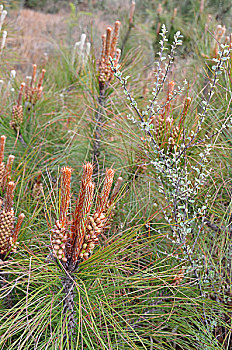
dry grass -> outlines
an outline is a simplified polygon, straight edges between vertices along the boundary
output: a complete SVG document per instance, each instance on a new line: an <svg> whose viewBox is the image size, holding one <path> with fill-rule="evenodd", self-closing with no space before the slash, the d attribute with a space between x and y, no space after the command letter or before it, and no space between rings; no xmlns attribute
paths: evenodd
<svg viewBox="0 0 232 350"><path fill-rule="evenodd" d="M67 26L65 21L66 21L68 15L63 13L61 14L47 14L27 9L23 9L20 13L15 13L11 12L11 16L8 19L8 23L13 29L13 35L8 39L8 43L20 57L21 64L26 65L31 62L42 65L46 62L46 56L51 54L55 46L54 39L61 38L65 31Z"/></svg>
<svg viewBox="0 0 232 350"><path fill-rule="evenodd" d="M104 33L109 21L108 17L102 11L98 11L91 16L87 15L73 20L68 12L61 12L57 14L48 14L28 9L23 9L19 12L11 11L10 16L6 19L8 20L9 36L7 42L8 49L11 53L14 61L17 65L17 70L23 70L24 72L29 74L31 67L31 63L35 63L40 66L44 66L46 64L47 58L51 56L58 44L62 42L62 47L65 41L70 41L66 44L72 45L79 40L81 32L89 33L89 37L91 36L90 31L91 25L94 29L94 36L93 40L100 41L101 34ZM71 22L71 33L72 37L67 38L68 26ZM115 20L117 20L117 16L115 16Z"/></svg>

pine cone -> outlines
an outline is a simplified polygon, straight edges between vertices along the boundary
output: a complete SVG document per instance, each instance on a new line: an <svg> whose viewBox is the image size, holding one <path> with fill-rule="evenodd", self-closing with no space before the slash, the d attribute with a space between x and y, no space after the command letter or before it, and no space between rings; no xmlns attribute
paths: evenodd
<svg viewBox="0 0 232 350"><path fill-rule="evenodd" d="M174 126L176 127L173 127L170 133L170 136L168 141L170 146L171 146L171 150L175 145L176 144L177 144L178 137L180 132L180 130L178 126Z"/></svg>
<svg viewBox="0 0 232 350"><path fill-rule="evenodd" d="M152 120L154 127L154 132L159 146L163 145L168 144L171 149L173 148L177 141L180 131L180 130L179 126L173 126L173 119L171 118L166 118L165 120L165 116L154 116L153 115Z"/></svg>
<svg viewBox="0 0 232 350"><path fill-rule="evenodd" d="M14 105L12 111L12 115L10 124L11 128L16 129L18 129L22 123L23 121L23 109L22 105Z"/></svg>
<svg viewBox="0 0 232 350"><path fill-rule="evenodd" d="M170 129L171 125L171 121L172 120L168 119L166 121L164 116L155 116L154 118L153 116L154 131L157 138L161 143L163 139L164 139L168 130Z"/></svg>
<svg viewBox="0 0 232 350"><path fill-rule="evenodd" d="M17 249L18 242L14 242L13 237L10 237L9 240L9 249L10 249L12 253L16 253Z"/></svg>
<svg viewBox="0 0 232 350"><path fill-rule="evenodd" d="M99 68L99 83L104 85L105 83L109 81L110 76L111 72L110 65L106 63L104 62L106 61L102 61Z"/></svg>
<svg viewBox="0 0 232 350"><path fill-rule="evenodd" d="M12 234L14 221L14 211L12 208L10 211L6 212L3 210L0 215L0 254L6 254L10 247L10 238Z"/></svg>
<svg viewBox="0 0 232 350"><path fill-rule="evenodd" d="M0 186L1 186L2 181L4 178L5 170L5 166L4 162L1 162L0 165Z"/></svg>
<svg viewBox="0 0 232 350"><path fill-rule="evenodd" d="M65 256L65 247L67 240L68 236L67 238L66 230L63 226L62 228L61 225L58 220L57 222L56 220L55 227L55 228L51 230L52 234L51 235L51 239L53 251L53 256L66 263L67 259Z"/></svg>
<svg viewBox="0 0 232 350"><path fill-rule="evenodd" d="M86 260L88 258L95 246L98 242L98 235L102 232L104 227L105 227L106 222L106 218L104 214L102 212L101 214L97 213L92 217L89 217L89 219L85 235L84 244L83 242L82 249L80 255L80 257Z"/></svg>
<svg viewBox="0 0 232 350"><path fill-rule="evenodd" d="M32 195L34 199L38 199L40 196L41 198L41 196L43 192L43 187L42 183L38 183L36 182L33 187L32 191Z"/></svg>
<svg viewBox="0 0 232 350"><path fill-rule="evenodd" d="M32 87L28 88L25 94L25 97L26 101L30 102L33 105L35 105L37 101L41 98L42 93L42 89L40 88L39 90L37 87L31 88Z"/></svg>

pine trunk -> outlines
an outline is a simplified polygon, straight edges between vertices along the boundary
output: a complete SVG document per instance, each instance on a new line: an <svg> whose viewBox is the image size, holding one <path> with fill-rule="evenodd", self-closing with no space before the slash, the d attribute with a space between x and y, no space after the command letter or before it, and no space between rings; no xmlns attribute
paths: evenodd
<svg viewBox="0 0 232 350"><path fill-rule="evenodd" d="M93 172L93 173L96 177L98 175L99 165L99 161L101 150L100 151L101 146L102 130L103 115L104 99L104 92L100 90L100 95L98 100L99 104L98 110L96 111L95 116L95 120L96 124L93 141L93 163L95 166Z"/></svg>

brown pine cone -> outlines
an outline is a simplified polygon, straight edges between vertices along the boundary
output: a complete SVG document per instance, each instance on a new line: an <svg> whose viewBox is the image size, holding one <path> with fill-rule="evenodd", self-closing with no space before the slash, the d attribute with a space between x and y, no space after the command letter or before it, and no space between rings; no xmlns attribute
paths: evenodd
<svg viewBox="0 0 232 350"><path fill-rule="evenodd" d="M23 109L22 105L14 105L12 109L12 114L10 124L11 128L16 129L18 129L22 123L23 121Z"/></svg>
<svg viewBox="0 0 232 350"><path fill-rule="evenodd" d="M1 186L2 181L4 178L5 170L5 166L4 162L1 162L0 165L0 184Z"/></svg>
<svg viewBox="0 0 232 350"><path fill-rule="evenodd" d="M62 228L61 225L59 222L60 221L56 221L54 229L51 230L52 234L51 236L51 240L53 251L52 253L54 257L55 257L64 262L68 261L67 260L67 258L65 256L65 246L67 241L67 237L66 230L63 226Z"/></svg>
<svg viewBox="0 0 232 350"><path fill-rule="evenodd" d="M85 237L80 255L81 258L87 259L98 242L98 236L103 230L105 226L106 221L106 217L103 213L99 214L100 213L96 213L93 217L89 217L89 219L85 235Z"/></svg>
<svg viewBox="0 0 232 350"><path fill-rule="evenodd" d="M6 212L3 210L0 215L0 254L6 254L10 247L10 238L12 234L13 230L14 219L14 211L12 208L10 211Z"/></svg>

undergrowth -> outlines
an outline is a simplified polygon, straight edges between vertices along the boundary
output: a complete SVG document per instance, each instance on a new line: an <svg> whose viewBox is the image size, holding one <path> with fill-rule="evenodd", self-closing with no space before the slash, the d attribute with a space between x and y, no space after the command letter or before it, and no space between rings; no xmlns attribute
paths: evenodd
<svg viewBox="0 0 232 350"><path fill-rule="evenodd" d="M172 1L129 1L122 2L96 1L75 2L55 16L24 10L20 1L0 7L0 94L1 98L0 123L0 349L50 349L119 349L231 350L232 269L231 184L231 27L226 13L231 11L229 3L221 4L217 10L215 1L187 1ZM46 36L37 40L38 47L31 45L23 32L23 22L30 19L32 38L40 25ZM24 4L32 9L35 5L32 0ZM56 8L56 1L44 7ZM33 29L33 15L36 23ZM43 53L43 47L50 49Z"/></svg>

